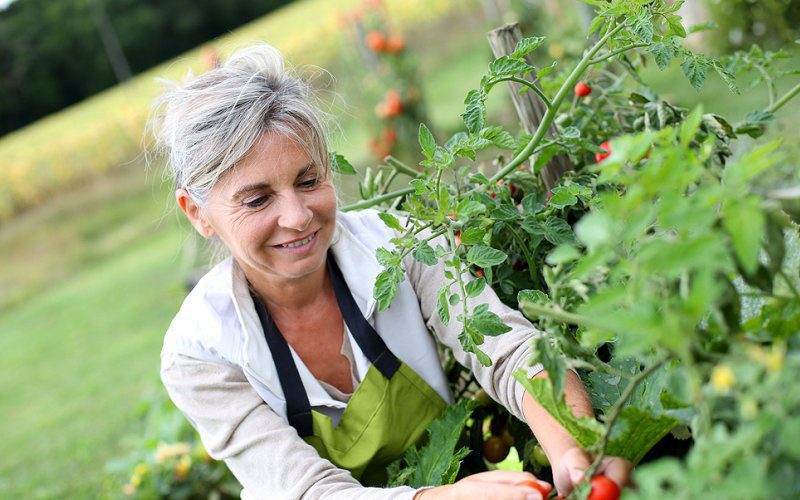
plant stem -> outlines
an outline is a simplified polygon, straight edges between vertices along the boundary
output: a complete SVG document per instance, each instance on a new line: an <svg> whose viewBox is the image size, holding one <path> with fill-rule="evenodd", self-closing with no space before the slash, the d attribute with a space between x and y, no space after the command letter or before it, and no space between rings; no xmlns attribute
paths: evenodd
<svg viewBox="0 0 800 500"><path fill-rule="evenodd" d="M505 77L494 81L494 83L498 83L504 81L512 81L523 85L534 91L542 100L546 107L550 108L552 105L551 101L546 97L540 88L533 83L521 78L513 77Z"/></svg>
<svg viewBox="0 0 800 500"><path fill-rule="evenodd" d="M645 43L637 43L635 44L630 44L626 46L616 49L602 56L597 58L590 61L590 65L594 65L609 59L615 55L637 48L646 47L649 45Z"/></svg>
<svg viewBox="0 0 800 500"><path fill-rule="evenodd" d="M393 168L387 179L384 184L384 187L382 188L381 195L386 194L391 184L391 183L397 175L399 171L395 168Z"/></svg>
<svg viewBox="0 0 800 500"><path fill-rule="evenodd" d="M413 193L416 190L412 187L405 188L363 201L347 205L341 208L341 211L345 212L367 208L368 208L386 201Z"/></svg>
<svg viewBox="0 0 800 500"><path fill-rule="evenodd" d="M590 64L591 60L604 45L615 35L624 28L625 24L621 24L610 31L593 46L583 57L564 82L543 117L535 133L525 148L510 162L496 173L490 180L494 183L505 176L523 162L528 159L534 150L542 140L549 129L556 116L558 110L566 97Z"/></svg>
<svg viewBox="0 0 800 500"><path fill-rule="evenodd" d="M412 168L389 154L384 160L388 165L394 168L399 172L415 178L420 176L422 173L417 171Z"/></svg>
<svg viewBox="0 0 800 500"><path fill-rule="evenodd" d="M800 93L800 83L799 83L785 94L776 102L770 106L766 110L767 112L774 113L782 107L793 98Z"/></svg>
<svg viewBox="0 0 800 500"><path fill-rule="evenodd" d="M586 477L591 478L601 463L605 455L605 449L608 443L613 426L619 417L625 403L629 400L640 383L652 373L671 358L667 354L658 359L650 366L632 378L617 402L606 420L605 430L598 444L599 451L597 453L594 460L586 473Z"/></svg>
<svg viewBox="0 0 800 500"><path fill-rule="evenodd" d="M565 311L530 303L526 303L524 309L539 316L545 316L555 320L574 325L579 326L589 327L607 330L607 328L591 320L590 318Z"/></svg>

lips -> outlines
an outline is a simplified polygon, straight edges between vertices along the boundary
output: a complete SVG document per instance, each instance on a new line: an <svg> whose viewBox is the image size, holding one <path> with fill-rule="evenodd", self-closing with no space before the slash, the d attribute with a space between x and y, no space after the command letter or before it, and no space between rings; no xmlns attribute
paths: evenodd
<svg viewBox="0 0 800 500"><path fill-rule="evenodd" d="M318 230L311 233L304 237L282 243L272 246L282 248L288 248L284 245L296 244L296 246L301 246L309 241L314 238L318 231Z"/></svg>

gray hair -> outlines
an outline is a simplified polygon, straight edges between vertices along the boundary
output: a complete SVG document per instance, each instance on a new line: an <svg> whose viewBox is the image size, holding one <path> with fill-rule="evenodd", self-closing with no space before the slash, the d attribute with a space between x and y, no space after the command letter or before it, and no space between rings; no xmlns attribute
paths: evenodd
<svg viewBox="0 0 800 500"><path fill-rule="evenodd" d="M166 151L176 187L186 189L192 198L201 205L205 204L210 190L225 172L236 165L251 149L265 132L278 132L293 138L304 148L319 169L327 176L330 170L325 125L326 114L322 112L310 83L285 68L283 56L276 48L263 43L238 50L222 65L196 77L189 74L183 83L167 82L169 88L152 104L156 116L152 122L159 149Z"/></svg>

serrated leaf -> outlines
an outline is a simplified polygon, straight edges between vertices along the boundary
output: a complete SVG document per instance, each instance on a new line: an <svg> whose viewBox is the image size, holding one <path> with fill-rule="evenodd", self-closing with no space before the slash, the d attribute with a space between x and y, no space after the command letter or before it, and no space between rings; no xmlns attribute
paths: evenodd
<svg viewBox="0 0 800 500"><path fill-rule="evenodd" d="M514 372L515 378L522 384L531 395L573 438L582 448L588 448L597 443L603 431L602 425L592 417L585 417L576 418L564 398L555 398L553 386L549 379L538 377L528 378L525 370L519 369Z"/></svg>
<svg viewBox="0 0 800 500"><path fill-rule="evenodd" d="M690 34L702 31L717 29L719 27L716 22L710 21L689 26L687 33Z"/></svg>
<svg viewBox="0 0 800 500"><path fill-rule="evenodd" d="M477 296L484 290L486 283L485 279L479 278L474 280L467 283L465 287L468 298L473 298Z"/></svg>
<svg viewBox="0 0 800 500"><path fill-rule="evenodd" d="M404 273L398 267L392 267L379 273L374 284L373 295L378 303L379 311L387 310L397 293L399 284L403 279Z"/></svg>
<svg viewBox="0 0 800 500"><path fill-rule="evenodd" d="M721 77L728 87L731 92L735 94L740 94L740 91L736 82L736 77L729 71L717 60L712 60L712 65L716 72Z"/></svg>
<svg viewBox="0 0 800 500"><path fill-rule="evenodd" d="M376 259L382 266L386 267L390 267L394 266L396 262L396 258L394 254L388 250L382 247L381 247L376 250Z"/></svg>
<svg viewBox="0 0 800 500"><path fill-rule="evenodd" d="M551 190L552 196L549 202L550 206L562 209L568 206L576 205L578 199L569 187L558 186Z"/></svg>
<svg viewBox="0 0 800 500"><path fill-rule="evenodd" d="M493 126L482 129L480 134L482 138L489 140L491 143L500 148L514 150L517 146L517 142L511 134L499 126Z"/></svg>
<svg viewBox="0 0 800 500"><path fill-rule="evenodd" d="M655 30L653 25L652 14L646 11L642 11L633 21L631 27L632 32L643 42L648 44L652 43Z"/></svg>
<svg viewBox="0 0 800 500"><path fill-rule="evenodd" d="M510 55L510 57L515 58L521 58L531 52L535 50L543 44L545 40L545 37L526 37L517 42L516 46L514 50Z"/></svg>
<svg viewBox="0 0 800 500"><path fill-rule="evenodd" d="M702 88L706 80L708 72L708 62L704 57L696 55L692 55L685 60L681 65L684 74L694 88L698 91Z"/></svg>
<svg viewBox="0 0 800 500"><path fill-rule="evenodd" d="M427 182L423 179L412 179L409 183L415 190L415 194L420 195L426 194L430 192L430 190L427 185Z"/></svg>
<svg viewBox="0 0 800 500"><path fill-rule="evenodd" d="M419 130L419 143L421 147L423 152L428 159L433 159L434 154L436 150L436 144L435 139L433 135L428 128L424 123L420 123Z"/></svg>
<svg viewBox="0 0 800 500"><path fill-rule="evenodd" d="M612 430L606 452L611 456L620 456L636 464L643 458L648 451L676 426L680 423L678 419L667 415L655 415L643 408L629 406L622 409L619 417Z"/></svg>
<svg viewBox="0 0 800 500"><path fill-rule="evenodd" d="M574 236L571 228L565 220L555 217L550 217L543 222L531 217L526 217L523 221L522 225L523 229L532 234L542 236L554 245L560 245L560 244L574 241Z"/></svg>
<svg viewBox="0 0 800 500"><path fill-rule="evenodd" d="M405 230L400 223L396 217L389 213L385 212L380 212L378 215L379 217L384 223L388 228L394 229L400 232L406 231Z"/></svg>
<svg viewBox="0 0 800 500"><path fill-rule="evenodd" d="M484 268L500 264L507 259L507 254L499 250L483 245L475 245L468 250L467 257L467 261L479 267Z"/></svg>
<svg viewBox="0 0 800 500"><path fill-rule="evenodd" d="M509 76L520 75L524 76L535 69L523 60L507 56L502 56L489 64L489 73L493 78L497 78Z"/></svg>
<svg viewBox="0 0 800 500"><path fill-rule="evenodd" d="M436 264L438 260L435 253L434 249L424 242L420 242L420 244L414 248L412 254L415 260L429 266L432 266Z"/></svg>
<svg viewBox="0 0 800 500"><path fill-rule="evenodd" d="M491 215L494 219L507 222L515 220L520 218L520 213L518 209L513 205L507 204L503 204L492 210Z"/></svg>
<svg viewBox="0 0 800 500"><path fill-rule="evenodd" d="M688 35L681 21L680 16L673 14L668 14L665 16L669 29L665 35L668 36L672 35L677 36L681 38L684 38Z"/></svg>
<svg viewBox="0 0 800 500"><path fill-rule="evenodd" d="M654 58L655 61L659 69L663 70L668 67L675 54L674 51L674 47L670 44L662 42L655 42L648 47L648 50Z"/></svg>
<svg viewBox="0 0 800 500"><path fill-rule="evenodd" d="M439 486L453 482L460 468L461 461L469 452L468 448L455 449L462 434L463 430L477 403L469 399L463 399L454 405L448 406L440 417L427 425L428 439L427 444L418 450L413 445L404 455L405 467L400 469L399 465L393 465L393 478L401 478L406 481L395 480L389 485L394 486L407 485L413 488L419 488L425 486Z"/></svg>
<svg viewBox="0 0 800 500"><path fill-rule="evenodd" d="M485 336L496 336L507 332L511 330L511 328L505 324L499 316L493 312L487 310L483 311L483 310L473 314L468 320L468 328L473 330L478 333Z"/></svg>
<svg viewBox="0 0 800 500"><path fill-rule="evenodd" d="M486 233L485 230L481 229L477 227L470 227L462 231L461 238L462 244L467 245L473 245L481 243Z"/></svg>
<svg viewBox="0 0 800 500"><path fill-rule="evenodd" d="M329 155L330 166L333 172L338 173L344 175L356 175L357 173L353 166L340 154L334 152L330 152Z"/></svg>
<svg viewBox="0 0 800 500"><path fill-rule="evenodd" d="M759 254L761 247L761 242L765 229L765 218L761 208L759 198L755 196L750 196L743 199L730 200L723 208L723 225L730 236L739 261L746 272L752 274L756 271L759 261Z"/></svg>
<svg viewBox="0 0 800 500"><path fill-rule="evenodd" d="M449 305L447 299L447 294L450 288L446 285L443 285L440 290L439 295L437 309L437 313L440 319L444 325L448 325L450 318Z"/></svg>
<svg viewBox="0 0 800 500"><path fill-rule="evenodd" d="M582 135L579 128L571 126L564 128L561 134L563 138L568 139L577 139Z"/></svg>
<svg viewBox="0 0 800 500"><path fill-rule="evenodd" d="M484 123L485 107L483 103L475 103L468 105L466 111L461 115L468 131L472 134L478 133L483 127Z"/></svg>

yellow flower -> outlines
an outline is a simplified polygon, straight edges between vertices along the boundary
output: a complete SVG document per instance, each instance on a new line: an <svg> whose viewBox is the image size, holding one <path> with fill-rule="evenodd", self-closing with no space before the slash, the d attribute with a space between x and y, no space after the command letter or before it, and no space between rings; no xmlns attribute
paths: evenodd
<svg viewBox="0 0 800 500"><path fill-rule="evenodd" d="M175 468L176 476L178 480L184 479L187 475L191 467L191 457L187 455L183 455L175 464Z"/></svg>
<svg viewBox="0 0 800 500"><path fill-rule="evenodd" d="M729 367L722 365L718 365L713 370L711 376L711 384L717 392L727 392L734 386L736 381L734 373Z"/></svg>
<svg viewBox="0 0 800 500"><path fill-rule="evenodd" d="M170 458L188 454L191 450L189 444L185 443L175 443L173 444L159 443L158 447L154 455L156 463L161 463Z"/></svg>

